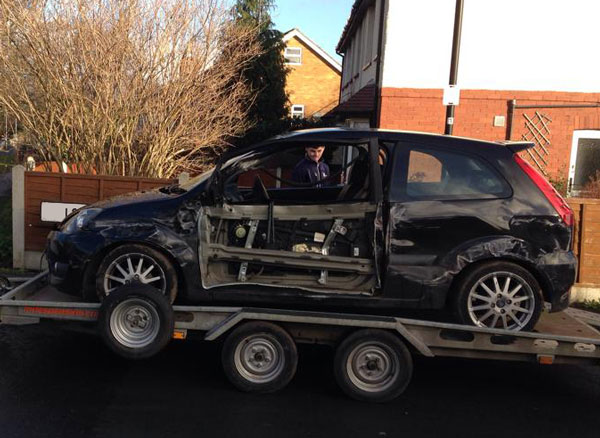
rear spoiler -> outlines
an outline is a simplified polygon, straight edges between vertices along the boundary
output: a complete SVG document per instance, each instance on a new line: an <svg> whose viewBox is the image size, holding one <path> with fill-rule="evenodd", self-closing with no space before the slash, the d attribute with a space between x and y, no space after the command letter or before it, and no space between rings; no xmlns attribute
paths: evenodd
<svg viewBox="0 0 600 438"><path fill-rule="evenodd" d="M527 149L533 148L536 144L534 142L522 141L499 141L498 143L504 146L505 146L513 152L516 153L520 152Z"/></svg>

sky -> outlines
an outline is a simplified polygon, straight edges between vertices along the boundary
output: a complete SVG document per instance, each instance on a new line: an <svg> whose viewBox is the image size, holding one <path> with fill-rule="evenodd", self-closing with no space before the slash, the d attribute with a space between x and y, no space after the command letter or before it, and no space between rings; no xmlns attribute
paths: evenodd
<svg viewBox="0 0 600 438"><path fill-rule="evenodd" d="M350 13L354 0L275 0L275 7L271 14L277 30L285 32L293 28L298 28L308 37L320 46L328 53L336 59L341 62L341 58L334 52Z"/></svg>

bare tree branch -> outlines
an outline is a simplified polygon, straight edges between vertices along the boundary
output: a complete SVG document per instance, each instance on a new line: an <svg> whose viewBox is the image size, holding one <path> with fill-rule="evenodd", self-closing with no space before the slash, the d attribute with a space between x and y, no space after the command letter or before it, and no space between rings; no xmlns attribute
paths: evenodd
<svg viewBox="0 0 600 438"><path fill-rule="evenodd" d="M225 146L227 139L241 134L248 128L247 109L255 96L240 74L259 53L255 30L232 24L224 0L0 0L0 104L16 117L43 158L49 161L76 163L88 172L159 177L169 177L181 171L198 172L206 166L208 158Z"/></svg>

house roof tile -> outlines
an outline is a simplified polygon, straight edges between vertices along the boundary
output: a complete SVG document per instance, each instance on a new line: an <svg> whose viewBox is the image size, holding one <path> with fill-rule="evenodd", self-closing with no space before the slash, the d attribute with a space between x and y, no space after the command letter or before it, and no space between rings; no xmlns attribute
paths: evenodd
<svg viewBox="0 0 600 438"><path fill-rule="evenodd" d="M346 101L341 103L330 111L327 115L331 115L343 113L368 113L374 111L375 101L375 96L376 88L373 83L362 88Z"/></svg>

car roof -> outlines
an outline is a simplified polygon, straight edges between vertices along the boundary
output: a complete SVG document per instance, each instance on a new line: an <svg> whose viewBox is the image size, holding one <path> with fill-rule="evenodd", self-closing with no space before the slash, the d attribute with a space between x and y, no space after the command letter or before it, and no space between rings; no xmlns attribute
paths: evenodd
<svg viewBox="0 0 600 438"><path fill-rule="evenodd" d="M451 145L460 143L464 146L467 143L474 146L504 146L507 142L502 142L488 141L470 138L423 132L391 130L371 128L356 128L336 127L334 128L321 128L301 130L289 132L272 138L260 144L282 142L292 142L301 141L312 142L369 138L375 136L382 140L397 141L408 141L427 142Z"/></svg>
<svg viewBox="0 0 600 438"><path fill-rule="evenodd" d="M509 148L511 154L532 146L533 143L525 142L488 141L470 138L423 132L391 130L372 128L329 127L331 128L319 128L291 131L252 145L241 148L232 148L223 155L221 160L228 159L266 146L284 143L325 143L337 141L360 140L376 137L384 141L396 142L398 141L420 143L460 148L464 150L481 151L482 147L487 148L486 153L491 150L505 153Z"/></svg>

